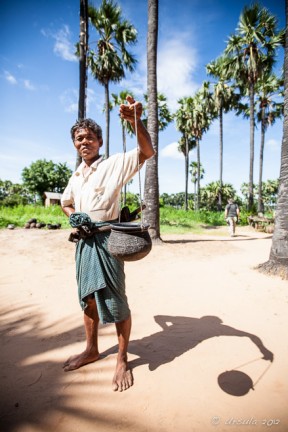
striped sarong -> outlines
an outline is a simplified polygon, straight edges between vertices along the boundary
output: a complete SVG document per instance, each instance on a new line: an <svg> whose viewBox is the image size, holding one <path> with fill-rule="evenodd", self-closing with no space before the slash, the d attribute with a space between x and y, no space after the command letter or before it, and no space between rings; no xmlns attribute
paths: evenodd
<svg viewBox="0 0 288 432"><path fill-rule="evenodd" d="M111 323L120 322L126 319L130 316L130 311L125 290L125 285L124 262L113 257L108 251L107 244L110 233L106 231L97 233L90 237L80 240L76 245L76 251L75 255L76 265L76 276L78 287L79 302L83 310L88 306L84 299L91 294L95 296L99 318L102 323ZM91 227L102 226L109 223L92 223ZM70 224L75 227L75 222L73 225L73 218L71 214L70 219ZM78 217L77 213L74 215L74 222Z"/></svg>

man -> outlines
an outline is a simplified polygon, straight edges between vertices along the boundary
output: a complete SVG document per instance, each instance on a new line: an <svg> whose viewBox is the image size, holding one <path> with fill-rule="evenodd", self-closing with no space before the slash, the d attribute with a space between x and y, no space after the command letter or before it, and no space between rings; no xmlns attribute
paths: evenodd
<svg viewBox="0 0 288 432"><path fill-rule="evenodd" d="M127 96L127 104L120 105L120 114L121 118L129 121L133 129L137 128L139 150L135 149L125 154L116 154L105 160L99 155L99 150L103 143L101 127L90 119L77 122L71 129L71 135L76 149L82 157L83 161L71 178L63 194L61 202L63 211L71 220L74 212L86 213L92 221L104 225L109 221L117 220L119 213L119 199L122 185L128 182L135 174L145 161L155 154L150 137L141 120L142 106L140 102L135 102L132 96ZM84 323L86 335L86 349L82 353L70 357L63 365L65 371L71 371L99 359L98 342L98 328L99 320L103 323L115 323L118 340L118 353L115 374L112 382L114 391L124 391L133 384L132 374L128 366L127 351L131 329L131 316L125 292L125 286L124 263L111 256L107 249L107 243L109 232L98 232L90 238L82 239L76 244L76 270L79 300L84 312Z"/></svg>
<svg viewBox="0 0 288 432"><path fill-rule="evenodd" d="M229 232L231 237L235 237L235 232L236 222L238 221L239 215L239 208L232 198L228 199L228 203L225 208L225 218L229 226Z"/></svg>

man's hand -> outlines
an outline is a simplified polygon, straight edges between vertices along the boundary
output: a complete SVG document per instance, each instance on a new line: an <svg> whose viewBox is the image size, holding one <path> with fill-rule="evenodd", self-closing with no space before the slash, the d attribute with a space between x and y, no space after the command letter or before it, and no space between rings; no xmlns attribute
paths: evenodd
<svg viewBox="0 0 288 432"><path fill-rule="evenodd" d="M142 105L139 101L135 101L129 94L126 98L128 104L121 104L120 107L120 117L125 120L129 121L131 124L135 124L135 106L136 108L136 118L138 121L141 117L142 113L143 110Z"/></svg>

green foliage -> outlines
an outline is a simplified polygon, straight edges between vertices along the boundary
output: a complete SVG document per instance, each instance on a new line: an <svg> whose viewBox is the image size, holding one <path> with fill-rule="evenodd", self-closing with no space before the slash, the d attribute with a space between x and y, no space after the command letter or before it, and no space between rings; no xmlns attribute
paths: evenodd
<svg viewBox="0 0 288 432"><path fill-rule="evenodd" d="M0 207L0 228L5 228L9 224L13 224L17 227L23 227L28 220L32 218L36 218L38 222L48 223L55 224L61 223L62 227L67 228L70 226L67 218L62 211L61 207L57 205L46 207L34 205L28 205L26 206L20 205L14 208L8 207Z"/></svg>
<svg viewBox="0 0 288 432"><path fill-rule="evenodd" d="M201 207L211 211L217 211L218 200L220 188L220 181L216 181L208 184L203 188L201 188L200 193L200 199ZM223 205L226 205L229 198L236 196L236 191L231 184L226 184L224 183L221 190L222 194L222 201Z"/></svg>
<svg viewBox="0 0 288 432"><path fill-rule="evenodd" d="M160 222L161 226L177 228L180 228L185 231L197 231L201 230L201 226L205 225L214 226L221 226L226 224L223 213L207 211L208 210L191 211L187 211L179 209L174 208L170 206L160 208Z"/></svg>
<svg viewBox="0 0 288 432"><path fill-rule="evenodd" d="M139 198L139 194L135 194L130 192L126 192L126 204L129 208L132 211L139 207L140 203Z"/></svg>
<svg viewBox="0 0 288 432"><path fill-rule="evenodd" d="M67 184L69 179L73 172L66 166L66 163L62 164L63 163L55 164L52 160L48 161L44 159L32 163L29 168L24 168L22 172L22 177L24 184L30 192L38 195L44 203L44 192L57 192L62 193Z"/></svg>
<svg viewBox="0 0 288 432"><path fill-rule="evenodd" d="M11 207L19 205L25 205L32 202L34 197L30 195L26 187L20 184L14 184L9 180L4 180L4 181L0 179L0 206L7 206Z"/></svg>
<svg viewBox="0 0 288 432"><path fill-rule="evenodd" d="M278 179L276 180L267 180L266 182L262 182L262 199L264 204L265 212L272 212L276 205L278 193L279 181ZM245 204L248 208L248 199L249 195L248 188L248 183L243 183L240 188L241 192L245 200ZM254 185L253 189L254 193L254 201L258 200L258 185ZM257 212L257 208L256 203L249 213L256 214Z"/></svg>

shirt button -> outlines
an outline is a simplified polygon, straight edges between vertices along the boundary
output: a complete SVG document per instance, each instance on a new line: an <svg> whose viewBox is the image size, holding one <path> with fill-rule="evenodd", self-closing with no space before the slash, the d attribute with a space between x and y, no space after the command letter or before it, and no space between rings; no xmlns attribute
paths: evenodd
<svg viewBox="0 0 288 432"><path fill-rule="evenodd" d="M78 172L76 172L75 175L78 176L81 174Z"/></svg>

